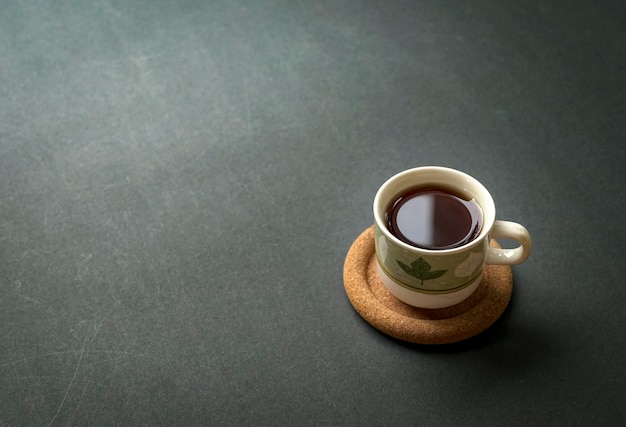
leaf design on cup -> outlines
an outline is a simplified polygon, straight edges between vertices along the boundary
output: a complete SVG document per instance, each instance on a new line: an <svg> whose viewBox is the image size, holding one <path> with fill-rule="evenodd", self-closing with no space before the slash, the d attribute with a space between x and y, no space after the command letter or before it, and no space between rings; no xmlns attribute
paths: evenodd
<svg viewBox="0 0 626 427"><path fill-rule="evenodd" d="M410 266L405 264L397 259L396 261L401 268L408 274L413 277L421 280L421 286L423 286L425 280L429 280L433 279L438 278L445 274L449 270L431 270L431 265L420 256L418 259L412 262Z"/></svg>

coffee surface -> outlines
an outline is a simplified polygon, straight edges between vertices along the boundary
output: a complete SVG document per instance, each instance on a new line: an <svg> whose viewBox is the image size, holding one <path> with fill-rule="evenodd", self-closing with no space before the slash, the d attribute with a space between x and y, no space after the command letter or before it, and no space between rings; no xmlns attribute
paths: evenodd
<svg viewBox="0 0 626 427"><path fill-rule="evenodd" d="M399 195L390 205L385 214L388 227L391 233L406 243L421 248L435 250L451 249L468 243L479 235L482 225L482 210L476 201L451 192L446 189L433 187L411 189Z"/></svg>

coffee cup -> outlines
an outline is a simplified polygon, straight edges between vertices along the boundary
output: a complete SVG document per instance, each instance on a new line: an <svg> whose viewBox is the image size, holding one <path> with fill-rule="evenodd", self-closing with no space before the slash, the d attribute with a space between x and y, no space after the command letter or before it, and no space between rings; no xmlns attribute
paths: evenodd
<svg viewBox="0 0 626 427"><path fill-rule="evenodd" d="M454 169L437 166L427 166L406 170L391 177L380 187L375 196L373 206L375 221L375 245L378 273L386 288L398 299L412 306L434 309L452 306L468 298L480 284L486 264L499 265L512 265L524 262L531 253L531 237L525 227L515 222L496 220L495 204L489 192L478 180L463 172ZM497 238L511 239L519 243L517 247L503 249L490 246L490 240Z"/></svg>

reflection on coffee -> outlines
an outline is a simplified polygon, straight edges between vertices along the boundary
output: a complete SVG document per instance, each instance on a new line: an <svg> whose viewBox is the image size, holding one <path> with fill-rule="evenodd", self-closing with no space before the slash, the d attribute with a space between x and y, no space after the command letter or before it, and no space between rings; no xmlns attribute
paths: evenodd
<svg viewBox="0 0 626 427"><path fill-rule="evenodd" d="M482 225L482 210L474 199L460 195L442 187L429 186L410 189L402 193L391 202L385 214L387 226L391 233L405 243L424 249L437 250L449 249L465 245L474 239L479 235Z"/></svg>

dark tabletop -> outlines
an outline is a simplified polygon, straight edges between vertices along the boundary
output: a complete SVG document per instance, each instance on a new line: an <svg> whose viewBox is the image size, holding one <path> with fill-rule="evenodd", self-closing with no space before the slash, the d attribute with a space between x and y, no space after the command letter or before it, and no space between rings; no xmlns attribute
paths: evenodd
<svg viewBox="0 0 626 427"><path fill-rule="evenodd" d="M625 323L626 5L620 1L291 1L110 0L102 1L2 1L0 21L0 425L545 425L618 426L626 419ZM499 218L523 223L533 236L534 252L526 263L513 267L514 291L509 309L489 330L465 342L441 346L421 346L396 341L373 328L353 310L342 285L343 261L352 241L373 222L372 202L375 191L392 174L419 165L442 165L461 169L482 181L495 198Z"/></svg>

